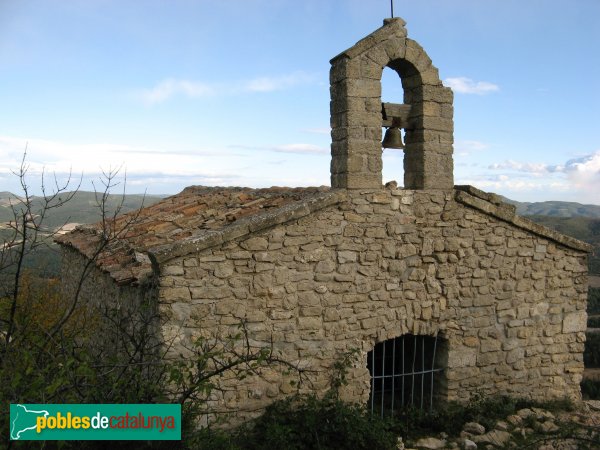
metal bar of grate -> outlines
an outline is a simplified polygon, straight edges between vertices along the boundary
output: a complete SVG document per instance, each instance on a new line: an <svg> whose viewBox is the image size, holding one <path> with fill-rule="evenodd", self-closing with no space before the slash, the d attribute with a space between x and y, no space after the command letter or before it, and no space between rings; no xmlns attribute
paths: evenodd
<svg viewBox="0 0 600 450"><path fill-rule="evenodd" d="M403 374L396 374L395 377L397 378L401 376L410 376L414 375L417 376L430 374L432 372L439 372L444 370L441 368L437 368L433 370L418 370L414 372L411 372ZM389 375L384 375L374 376L371 378L376 379L391 378L393 377L390 373Z"/></svg>
<svg viewBox="0 0 600 450"><path fill-rule="evenodd" d="M375 383L375 376L374 378L375 370L375 357L376 347L371 353L372 358L371 365L371 372L373 375L371 378L371 411L373 411L374 407L374 400L376 388Z"/></svg>
<svg viewBox="0 0 600 450"><path fill-rule="evenodd" d="M421 341L421 367L424 371L425 365L425 341L423 338ZM425 375L421 375L421 384L420 409L423 409L424 386L424 383Z"/></svg>
<svg viewBox="0 0 600 450"><path fill-rule="evenodd" d="M381 394L381 415L383 418L384 410L385 387L385 377L382 377L381 380L382 385ZM386 375L385 374L385 355L386 357L385 349L385 345L386 341L383 342L382 367L382 374Z"/></svg>
<svg viewBox="0 0 600 450"><path fill-rule="evenodd" d="M424 370L418 370L414 372L410 372L402 374L397 374L395 375L397 378L401 376L409 376L416 375L416 376L424 374L426 375L431 373L432 369L428 369ZM372 377L372 378L377 379L388 378L392 378L392 374L388 374L390 375L380 375ZM444 370L441 368L437 368L433 370L433 372L438 372Z"/></svg>
<svg viewBox="0 0 600 450"><path fill-rule="evenodd" d="M414 347L413 352L412 373L411 394L411 406L414 406L414 396L415 374L415 368L417 349L417 340L415 335L413 338Z"/></svg>
<svg viewBox="0 0 600 450"><path fill-rule="evenodd" d="M404 344L404 340L402 337L402 374L401 378L402 382L402 402L401 404L403 408L405 404L404 394L405 390L405 379L404 375L405 371L405 357Z"/></svg>
<svg viewBox="0 0 600 450"><path fill-rule="evenodd" d="M435 337L433 351L431 370L431 376L430 397L430 410L432 410L433 406L433 395L434 379L435 365L435 361L437 346L438 335L436 333Z"/></svg>
<svg viewBox="0 0 600 450"><path fill-rule="evenodd" d="M393 354L392 365L392 395L391 410L393 414L394 408L395 393L396 383L396 376L395 372L396 360L396 339L394 339L393 342L393 349L392 356Z"/></svg>

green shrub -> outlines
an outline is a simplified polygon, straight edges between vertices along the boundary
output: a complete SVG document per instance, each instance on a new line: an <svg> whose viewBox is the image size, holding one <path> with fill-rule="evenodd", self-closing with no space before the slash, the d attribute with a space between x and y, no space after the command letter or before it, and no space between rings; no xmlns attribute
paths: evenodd
<svg viewBox="0 0 600 450"><path fill-rule="evenodd" d="M465 405L454 402L444 404L431 411L424 411L414 408L407 408L399 411L391 418L383 419L360 406L343 403L332 394L322 399L311 396L299 396L276 402L267 408L264 414L253 422L232 430L199 430L191 441L186 442L186 448L209 450L231 450L288 449L293 450L316 449L394 449L400 435L404 441L413 441L423 436L430 436L444 432L453 437L457 437L467 422L478 422L488 429L493 429L498 420L503 420L520 409L536 407L551 411L573 411L573 403L565 399L540 402L503 396L499 397L487 397L478 396Z"/></svg>
<svg viewBox="0 0 600 450"><path fill-rule="evenodd" d="M208 428L202 428L187 436L184 443L184 448L189 449L214 450L242 450L247 448L238 443L240 440L240 429L232 431Z"/></svg>
<svg viewBox="0 0 600 450"><path fill-rule="evenodd" d="M283 448L291 450L312 449L394 449L396 445L396 435L390 431L389 422L373 415L363 407L345 403L331 395L320 399L312 396L296 397L276 402L267 408L264 414L253 423L251 427L243 427L238 432L238 442L241 447L247 449L276 449Z"/></svg>

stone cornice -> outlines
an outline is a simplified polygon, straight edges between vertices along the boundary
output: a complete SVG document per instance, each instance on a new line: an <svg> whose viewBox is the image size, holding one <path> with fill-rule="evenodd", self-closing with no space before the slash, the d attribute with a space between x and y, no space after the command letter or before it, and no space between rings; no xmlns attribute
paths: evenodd
<svg viewBox="0 0 600 450"><path fill-rule="evenodd" d="M346 190L333 190L328 192L318 194L307 199L289 204L274 210L250 216L239 220L218 230L205 232L199 235L175 242L154 247L148 250L148 254L154 266L159 265L174 258L201 251L208 248L290 221L299 219L321 209L341 202L346 196Z"/></svg>
<svg viewBox="0 0 600 450"><path fill-rule="evenodd" d="M457 185L455 188L455 199L460 203L512 224L527 231L556 242L572 249L588 253L592 251L593 247L591 245L543 226L516 214L516 210L515 206L502 202L498 195L487 193L469 185Z"/></svg>

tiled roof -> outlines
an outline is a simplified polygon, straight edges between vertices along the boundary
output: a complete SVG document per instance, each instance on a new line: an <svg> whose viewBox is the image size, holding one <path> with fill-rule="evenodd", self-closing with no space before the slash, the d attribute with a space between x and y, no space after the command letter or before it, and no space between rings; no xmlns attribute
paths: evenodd
<svg viewBox="0 0 600 450"><path fill-rule="evenodd" d="M201 239L207 235L214 236L216 232L222 232L262 216L274 217L273 212L290 210L296 205L305 206L313 201L332 196L328 187L310 188L285 188L275 187L262 189L191 186L176 195L167 198L151 206L118 217L110 229L118 234L110 239L96 259L96 265L111 276L119 285L143 283L152 273L151 261L148 253L157 247L163 252L177 244ZM82 226L70 233L57 237L56 242L75 249L88 258L93 258L102 241L102 223L92 225ZM313 211L309 207L307 213ZM243 235L238 230L237 235Z"/></svg>

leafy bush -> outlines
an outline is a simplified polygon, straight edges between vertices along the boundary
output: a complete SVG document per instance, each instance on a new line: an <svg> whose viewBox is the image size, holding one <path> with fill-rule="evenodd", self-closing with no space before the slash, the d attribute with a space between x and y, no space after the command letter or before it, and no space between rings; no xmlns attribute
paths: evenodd
<svg viewBox="0 0 600 450"><path fill-rule="evenodd" d="M388 423L373 415L363 407L345 403L329 394L322 399L311 396L292 398L276 402L266 409L265 413L253 424L252 428L246 428L240 435L246 449L273 449L277 448L296 449L394 449L396 444L396 436L388 430Z"/></svg>
<svg viewBox="0 0 600 450"><path fill-rule="evenodd" d="M234 450L243 449L247 450L274 449L299 450L326 449L396 449L397 437L391 430L391 422L372 415L364 407L343 402L333 395L328 395L320 399L312 395L307 396L297 396L275 402L269 406L261 416L253 422L239 427L235 430L224 431L204 429L199 431L188 445L192 448L200 448L208 450Z"/></svg>
<svg viewBox="0 0 600 450"><path fill-rule="evenodd" d="M478 396L465 405L451 402L439 406L432 411L424 411L414 408L399 410L393 417L383 419L378 415L373 415L362 407L343 403L331 393L321 400L313 396L296 397L274 403L254 422L229 431L209 430L205 429L198 432L190 448L200 448L206 450L277 449L282 448L295 450L312 449L391 449L396 448L398 436L405 441L413 441L421 437L434 435L444 432L453 437L457 437L466 422L477 422L492 430L497 422L523 408L537 407L551 411L572 411L574 407L570 400L562 399L545 402L540 402L503 396L497 397L487 397Z"/></svg>

